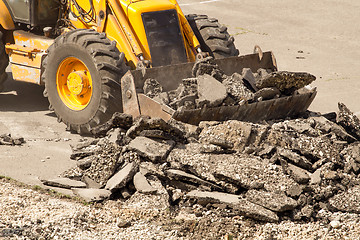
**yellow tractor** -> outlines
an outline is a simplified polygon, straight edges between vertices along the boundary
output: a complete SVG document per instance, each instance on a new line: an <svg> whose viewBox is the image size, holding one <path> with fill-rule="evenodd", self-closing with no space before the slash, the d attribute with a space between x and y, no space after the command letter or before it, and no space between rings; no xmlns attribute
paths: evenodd
<svg viewBox="0 0 360 240"><path fill-rule="evenodd" d="M197 112L177 112L152 100L140 92L146 78L154 77L164 86L165 90L173 90L185 78L191 76L191 63L207 55L213 56L226 73L230 74L247 66L256 71L259 67L276 70L275 60L271 52L236 57L239 53L234 44L234 39L217 20L203 15L184 15L176 0L4 0L0 0L0 89L7 77L5 70L10 61L13 79L38 84L45 85L44 96L48 98L51 110L55 112L59 121L64 122L69 130L81 133L90 132L92 128L109 120L114 112L125 112L134 115L146 114L167 119L171 117L184 121L190 116L197 118L188 122L193 123L203 120L241 119L240 115L225 117L224 112L245 111L240 109L228 108L211 109L211 116L199 116L209 112L201 109ZM306 96L306 100L295 112L302 111L308 107L314 96L314 92ZM293 108L289 106L284 114L289 115ZM273 106L272 112L277 111Z"/></svg>

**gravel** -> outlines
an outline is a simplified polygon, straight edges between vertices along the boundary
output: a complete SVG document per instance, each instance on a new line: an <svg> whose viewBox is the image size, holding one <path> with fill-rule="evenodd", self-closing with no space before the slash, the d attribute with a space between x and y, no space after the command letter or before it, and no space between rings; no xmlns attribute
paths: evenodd
<svg viewBox="0 0 360 240"><path fill-rule="evenodd" d="M121 200L112 200L99 204L87 204L50 191L36 190L7 179L3 178L0 181L0 239L7 239L202 239L225 239L225 235L232 236L236 239L359 239L360 225L360 215L340 212L333 213L323 210L318 213L322 217L321 221L304 223L304 222L283 221L279 223L261 223L239 216L224 215L228 210L213 209L204 211L199 205L195 205L175 214L170 214L169 210L164 210L143 208L144 205L129 207Z"/></svg>

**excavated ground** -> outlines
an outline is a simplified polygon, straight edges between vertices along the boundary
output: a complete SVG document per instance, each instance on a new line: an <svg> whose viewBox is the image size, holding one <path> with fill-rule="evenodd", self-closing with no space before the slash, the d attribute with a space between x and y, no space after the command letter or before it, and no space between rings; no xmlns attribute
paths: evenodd
<svg viewBox="0 0 360 240"><path fill-rule="evenodd" d="M44 185L72 190L79 202L50 197L52 191L38 195L33 189L15 189L11 182L2 179L2 216L0 228L3 237L39 239L66 238L98 238L185 239L200 238L213 239L250 238L271 239L298 238L309 239L306 231L298 232L295 228L308 228L312 238L337 238L343 235L357 237L360 208L360 121L344 104L340 103L338 113L321 114L308 111L296 119L265 121L254 123L232 120L223 122L203 121L197 126L182 123L172 119L167 122L161 119L143 116L136 118L123 113L115 113L109 121L93 130L94 138L88 138L71 146L73 151L69 159L76 161L76 166L65 171L58 178L41 178ZM145 94L177 110L199 108L205 106L238 105L296 94L316 78L309 73L272 72L262 68L255 74L246 68L242 73L226 77L210 57L194 64L194 78L184 80L182 85L175 91L165 92L155 79L148 79L143 89ZM24 139L1 135L0 144L19 145L24 144ZM291 231L283 231L287 227L291 227Z"/></svg>
<svg viewBox="0 0 360 240"><path fill-rule="evenodd" d="M218 122L203 122L198 126L190 126L174 121L166 122L160 119L141 118L133 119L129 115L115 114L111 121L97 129L97 139L86 139L73 147L72 159L77 162L77 167L63 173L62 178L41 180L46 184L72 189L81 198L77 200L57 196L51 191L44 192L18 185L6 179L1 179L1 220L0 231L3 238L44 239L62 238L67 239L130 239L191 239L195 238L218 239L252 239L337 239L345 237L352 239L358 239L360 215L360 157L360 121L343 104L339 104L339 113L322 115L309 112L301 118L270 122L254 123L236 121ZM90 206L84 202L93 202Z"/></svg>

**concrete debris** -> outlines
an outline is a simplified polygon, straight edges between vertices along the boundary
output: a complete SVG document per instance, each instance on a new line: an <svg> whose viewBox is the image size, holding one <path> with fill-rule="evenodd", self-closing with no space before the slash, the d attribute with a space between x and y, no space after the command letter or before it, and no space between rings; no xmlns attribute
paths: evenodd
<svg viewBox="0 0 360 240"><path fill-rule="evenodd" d="M123 113L115 112L117 113L114 113L111 119L104 124L103 124L92 129L92 134L99 137L100 136L105 136L106 133L112 128L120 128L127 129L131 127L133 122L133 118L131 115Z"/></svg>
<svg viewBox="0 0 360 240"><path fill-rule="evenodd" d="M73 180L68 178L56 178L52 179L40 179L41 182L45 185L56 187L64 188L68 189L75 188L86 188L86 184L84 182L80 181Z"/></svg>
<svg viewBox="0 0 360 240"><path fill-rule="evenodd" d="M11 137L11 134L3 134L1 135L0 136L0 145L21 145L26 142L25 141L24 138L20 137L21 138L17 138Z"/></svg>
<svg viewBox="0 0 360 240"><path fill-rule="evenodd" d="M89 188L96 189L100 189L102 186L98 183L92 179L87 176L84 176L82 180L83 181L84 181L88 189Z"/></svg>
<svg viewBox="0 0 360 240"><path fill-rule="evenodd" d="M106 189L112 191L116 191L114 190L120 189L126 186L126 185L133 177L138 170L138 163L134 162L129 162L131 163L127 163L124 167L108 180L106 185L105 188Z"/></svg>
<svg viewBox="0 0 360 240"><path fill-rule="evenodd" d="M303 184L307 183L310 179L310 174L305 170L292 164L291 164L284 160L281 160L281 164L285 173L289 174L295 181L301 184Z"/></svg>
<svg viewBox="0 0 360 240"><path fill-rule="evenodd" d="M155 79L152 79L150 78L145 80L143 88L144 94L152 98L159 95L163 90L162 87L159 82Z"/></svg>
<svg viewBox="0 0 360 240"><path fill-rule="evenodd" d="M305 93L304 87L314 81L315 77L309 73L289 72L284 71L274 72L267 69L260 69L254 74L250 68L239 69L239 73L235 72L229 77L221 70L212 57L207 57L197 61L192 68L193 78L182 79L182 83L175 89L163 93L163 87L154 79L146 79L144 84L143 91L147 96L162 104L168 105L171 108L180 112L187 110L201 109L205 107L211 108L221 106L227 106L242 105L259 101L268 100L287 96L293 94Z"/></svg>
<svg viewBox="0 0 360 240"><path fill-rule="evenodd" d="M312 175L311 173L310 180L310 184L320 184L321 182L321 169L317 169Z"/></svg>
<svg viewBox="0 0 360 240"><path fill-rule="evenodd" d="M129 143L128 148L136 152L141 156L153 162L160 162L165 160L169 153L172 149L176 143L172 140L164 140L160 141L160 140L156 141L149 138L138 136L133 140Z"/></svg>
<svg viewBox="0 0 360 240"><path fill-rule="evenodd" d="M156 189L151 186L144 175L140 172L138 172L134 175L133 182L135 187L138 192L145 194L151 194L156 193Z"/></svg>
<svg viewBox="0 0 360 240"><path fill-rule="evenodd" d="M149 176L147 179L150 185L155 189L156 189L156 194L144 194L137 191L133 194L131 196L127 201L126 199L126 203L129 208L147 209L156 210L169 210L170 208L170 198L169 194L167 190L163 185L161 181L155 176Z"/></svg>
<svg viewBox="0 0 360 240"><path fill-rule="evenodd" d="M205 104L209 106L209 107L213 107L220 106L227 96L227 92L225 86L218 81L214 78L206 74L198 77L197 82L197 93L199 98L197 102L198 109L199 108L200 108Z"/></svg>
<svg viewBox="0 0 360 240"><path fill-rule="evenodd" d="M239 74L238 73L234 73L231 77L227 77L223 82L223 84L226 87L227 91L238 103L243 100L248 101L252 101L254 98L254 93L246 87L243 81L243 77Z"/></svg>
<svg viewBox="0 0 360 240"><path fill-rule="evenodd" d="M276 212L282 212L292 210L296 208L298 204L297 204L296 200L286 196L285 194L280 194L272 192L268 192L256 190L249 190L246 194L246 199L251 202L259 205Z"/></svg>
<svg viewBox="0 0 360 240"><path fill-rule="evenodd" d="M111 191L103 189L96 189L88 188L84 189L78 188L72 188L73 193L83 199L84 201L89 202L100 202L110 198L111 194Z"/></svg>
<svg viewBox="0 0 360 240"><path fill-rule="evenodd" d="M165 173L169 178L182 181L189 182L201 185L207 186L213 189L217 190L221 190L222 189L218 186L214 184L207 181L205 181L196 176L185 172L180 170L173 169L172 169L165 170Z"/></svg>
<svg viewBox="0 0 360 240"><path fill-rule="evenodd" d="M316 77L308 73L299 72L295 72L279 71L277 72L273 72L257 79L256 80L256 85L259 89L264 88L271 87L275 87L280 90L280 92L287 94L290 94L296 90L306 86L315 81Z"/></svg>
<svg viewBox="0 0 360 240"><path fill-rule="evenodd" d="M345 192L336 195L329 200L330 207L338 211L348 212L355 213L360 213L360 186L358 185L349 189Z"/></svg>
<svg viewBox="0 0 360 240"><path fill-rule="evenodd" d="M360 119L354 114L342 103L338 103L339 113L338 111L337 118L337 123L344 127L349 134L350 134L358 140L360 140Z"/></svg>
<svg viewBox="0 0 360 240"><path fill-rule="evenodd" d="M181 212L190 207L201 206L203 210L216 208L229 216L240 215L262 221L276 222L280 220L307 221L321 219L319 212L328 211L360 212L358 204L360 179L360 143L354 134L355 124L354 118L342 118L343 124L337 123L334 114L321 115L316 113L307 113L302 118L255 123L231 120L223 122L207 121L195 126L188 125L172 120L166 121L157 118L141 117L134 119L131 126L106 126L109 130L98 139L82 142L73 148L71 158L77 161L77 167L65 172L62 176L83 181L87 188L94 189L107 190L111 192L111 198L122 198L126 206L164 210L169 209ZM197 91L197 80L189 79L183 84L183 92ZM202 216L204 212L194 211L195 217ZM100 198L90 197L89 201ZM228 80L224 76L223 83ZM352 124L344 123L349 120Z"/></svg>
<svg viewBox="0 0 360 240"><path fill-rule="evenodd" d="M244 199L240 199L238 195L229 194L225 193L217 192L207 192L194 190L185 195L189 198L193 198L197 200L199 204L203 205L207 205L209 203L223 203L227 204L236 211L238 211L241 215L262 221L275 222L279 220L278 216L273 212L258 205L250 202Z"/></svg>
<svg viewBox="0 0 360 240"><path fill-rule="evenodd" d="M193 67L192 71L192 75L195 77L197 77L205 74L209 75L220 81L221 83L225 76L226 77L224 73L214 61L215 60L211 57L206 57L206 58L199 60L196 61Z"/></svg>

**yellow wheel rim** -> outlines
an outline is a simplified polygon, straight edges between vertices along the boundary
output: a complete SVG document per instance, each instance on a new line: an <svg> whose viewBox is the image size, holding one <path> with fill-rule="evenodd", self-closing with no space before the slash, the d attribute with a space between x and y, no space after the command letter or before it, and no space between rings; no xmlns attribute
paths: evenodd
<svg viewBox="0 0 360 240"><path fill-rule="evenodd" d="M85 64L80 60L74 57L68 57L61 62L58 68L56 78L57 90L60 97L63 103L70 109L79 111L85 108L89 103L91 99L93 89L91 76L89 71Z"/></svg>

